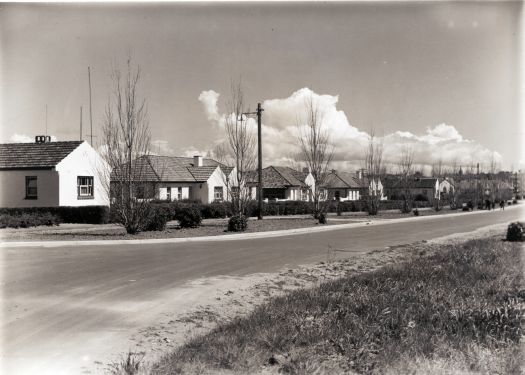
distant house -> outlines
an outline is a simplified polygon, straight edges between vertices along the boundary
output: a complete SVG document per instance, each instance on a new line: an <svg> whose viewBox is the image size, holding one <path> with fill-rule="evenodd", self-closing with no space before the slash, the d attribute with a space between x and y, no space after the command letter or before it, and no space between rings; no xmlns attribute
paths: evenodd
<svg viewBox="0 0 525 375"><path fill-rule="evenodd" d="M326 197L328 200L347 201L353 201L363 199L369 195L379 195L381 200L387 199L386 198L383 193L383 186L381 180L373 180L364 176L363 170L359 170L354 173L333 170L326 176L323 187L326 191Z"/></svg>
<svg viewBox="0 0 525 375"><path fill-rule="evenodd" d="M454 185L452 184L452 180L447 179L439 180L438 178L413 176L407 185L404 183L400 176L389 176L384 179L384 186L387 197L391 200L398 200L403 199L408 188L412 199L432 202L436 199L441 199L447 194L454 192Z"/></svg>
<svg viewBox="0 0 525 375"><path fill-rule="evenodd" d="M364 198L368 192L368 187L365 180L363 179L361 174L357 173L341 172L333 170L326 176L323 187L326 191L326 196L328 200L347 201L356 201Z"/></svg>
<svg viewBox="0 0 525 375"><path fill-rule="evenodd" d="M262 169L262 197L266 200L279 200L312 201L312 193L315 188L315 181L311 173L307 170L300 172L288 167L270 166ZM257 196L256 191L257 191L258 175L256 172L250 174L247 185L250 190L250 196L255 200Z"/></svg>
<svg viewBox="0 0 525 375"><path fill-rule="evenodd" d="M134 193L137 199L157 199L171 201L188 199L201 201L203 203L209 203L217 201L228 201L229 184L233 184L233 168L229 168L214 160L196 156L192 158L167 156L147 155L133 161L134 170L141 172L136 174L140 180L139 190ZM117 173L115 171L112 176L112 185L116 185L118 181Z"/></svg>
<svg viewBox="0 0 525 375"><path fill-rule="evenodd" d="M100 169L105 167L105 163L99 154L85 141L71 141L51 142L48 136L37 136L34 143L16 143L0 144L0 207L46 207L71 206L110 205L107 190L107 181L103 181L104 176Z"/></svg>

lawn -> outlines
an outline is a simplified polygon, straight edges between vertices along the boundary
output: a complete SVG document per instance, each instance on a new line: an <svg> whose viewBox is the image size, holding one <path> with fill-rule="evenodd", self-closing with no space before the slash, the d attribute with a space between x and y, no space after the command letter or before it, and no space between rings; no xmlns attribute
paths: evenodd
<svg viewBox="0 0 525 375"><path fill-rule="evenodd" d="M151 371L156 374L205 373L217 371L221 373L288 373L297 374L320 373L416 373L433 374L454 373L519 374L522 360L519 343L522 333L521 323L525 293L523 279L523 249L521 244L503 242L500 236L443 246L439 252L403 263L321 284L317 287L291 292L257 308L249 315L218 326L208 334L194 338L156 363Z"/></svg>

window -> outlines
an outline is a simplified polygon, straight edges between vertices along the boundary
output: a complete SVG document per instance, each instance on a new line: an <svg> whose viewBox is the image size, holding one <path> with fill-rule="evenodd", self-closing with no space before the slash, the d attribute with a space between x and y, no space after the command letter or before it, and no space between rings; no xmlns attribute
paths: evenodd
<svg viewBox="0 0 525 375"><path fill-rule="evenodd" d="M78 176L77 179L77 193L78 199L91 199L94 197L93 186L93 177L91 176Z"/></svg>
<svg viewBox="0 0 525 375"><path fill-rule="evenodd" d="M166 192L166 199L169 201L171 201L171 187L167 187Z"/></svg>
<svg viewBox="0 0 525 375"><path fill-rule="evenodd" d="M217 201L222 201L223 199L223 187L221 186L217 187L214 187L214 200Z"/></svg>
<svg viewBox="0 0 525 375"><path fill-rule="evenodd" d="M37 177L35 176L26 176L26 182L25 180L26 186L26 199L38 199L37 182Z"/></svg>
<svg viewBox="0 0 525 375"><path fill-rule="evenodd" d="M309 189L303 188L301 191L301 197L303 201L308 201L309 199Z"/></svg>
<svg viewBox="0 0 525 375"><path fill-rule="evenodd" d="M232 186L231 188L231 192L232 198L238 198L239 196L239 187L237 186Z"/></svg>
<svg viewBox="0 0 525 375"><path fill-rule="evenodd" d="M178 200L182 200L183 198L182 191L182 187L178 187L178 193L177 198Z"/></svg>

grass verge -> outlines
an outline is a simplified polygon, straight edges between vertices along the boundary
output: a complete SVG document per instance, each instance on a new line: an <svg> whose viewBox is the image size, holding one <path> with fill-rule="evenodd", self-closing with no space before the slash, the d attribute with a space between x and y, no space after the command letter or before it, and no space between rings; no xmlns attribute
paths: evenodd
<svg viewBox="0 0 525 375"><path fill-rule="evenodd" d="M223 373L388 373L520 373L521 357L519 343L522 333L521 323L525 293L523 289L523 249L520 244L505 242L496 237L453 245L444 245L445 249L429 257L424 257L398 265L385 267L379 270L322 284L316 288L296 291L275 299L257 309L247 317L239 318L218 327L206 335L194 338L178 349L164 357L152 367L151 372L157 374L200 373L218 372Z"/></svg>

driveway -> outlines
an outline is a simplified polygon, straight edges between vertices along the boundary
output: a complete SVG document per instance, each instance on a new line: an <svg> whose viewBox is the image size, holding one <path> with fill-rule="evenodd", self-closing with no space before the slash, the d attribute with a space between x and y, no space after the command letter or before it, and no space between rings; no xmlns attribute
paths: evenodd
<svg viewBox="0 0 525 375"><path fill-rule="evenodd" d="M8 374L70 374L87 373L94 360L105 360L110 353L125 352L128 337L138 329L153 324L159 316L178 309L184 309L190 300L197 300L215 285L201 283L201 288L188 287L195 279L224 277L235 288L235 277L263 272L273 272L282 268L325 260L328 248L335 250L339 257L355 257L371 250L459 233L468 232L493 224L513 221L525 218L523 206L511 210L486 212L481 214L440 216L418 220L395 222L386 221L358 227L278 237L242 239L231 241L175 243L81 246L0 248L2 273L2 372Z"/></svg>

